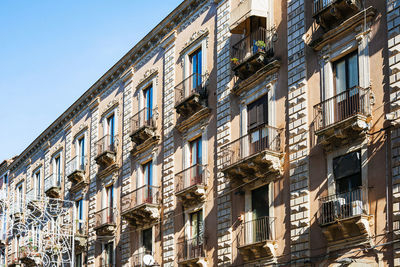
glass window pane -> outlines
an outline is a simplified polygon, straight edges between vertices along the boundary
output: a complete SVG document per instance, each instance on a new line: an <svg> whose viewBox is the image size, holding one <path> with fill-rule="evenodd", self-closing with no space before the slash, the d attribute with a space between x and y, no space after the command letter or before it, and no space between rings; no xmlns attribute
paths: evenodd
<svg viewBox="0 0 400 267"><path fill-rule="evenodd" d="M345 70L346 65L345 60L344 60L337 63L336 64L336 69L335 67L336 73L336 94L339 94L345 91L346 91L346 68Z"/></svg>

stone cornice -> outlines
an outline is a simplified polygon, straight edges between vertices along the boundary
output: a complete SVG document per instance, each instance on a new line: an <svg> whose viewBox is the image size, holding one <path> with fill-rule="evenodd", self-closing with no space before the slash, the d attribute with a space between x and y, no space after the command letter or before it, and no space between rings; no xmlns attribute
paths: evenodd
<svg viewBox="0 0 400 267"><path fill-rule="evenodd" d="M120 79L123 74L126 74L126 70L139 62L152 50L159 46L164 36L168 35L189 16L193 14L199 7L209 2L211 0L186 0L177 7L130 50L98 80L76 101L43 132L20 154L10 166L10 170L14 170L31 155L41 148L42 144L53 136L58 130L63 129L68 122L72 120L77 113L89 104L91 109L98 105L93 105L93 100L112 83Z"/></svg>

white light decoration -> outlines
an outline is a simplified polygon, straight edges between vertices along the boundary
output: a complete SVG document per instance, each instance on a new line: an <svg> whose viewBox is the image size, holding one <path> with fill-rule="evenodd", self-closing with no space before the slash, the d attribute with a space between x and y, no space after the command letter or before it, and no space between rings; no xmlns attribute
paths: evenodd
<svg viewBox="0 0 400 267"><path fill-rule="evenodd" d="M19 238L18 255L13 254L8 257L8 264L19 263L27 263L28 265L48 267L57 266L63 266L74 267L74 250L75 216L74 202L70 201L45 197L37 197L29 193L20 201L12 194L7 194L1 191L0 200L1 236L5 238L9 245L12 238ZM15 252L14 246L12 251Z"/></svg>

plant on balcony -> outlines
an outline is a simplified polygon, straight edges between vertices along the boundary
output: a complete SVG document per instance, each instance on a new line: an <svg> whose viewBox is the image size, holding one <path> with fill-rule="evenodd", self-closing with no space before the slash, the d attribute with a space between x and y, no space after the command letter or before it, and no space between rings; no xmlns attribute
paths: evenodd
<svg viewBox="0 0 400 267"><path fill-rule="evenodd" d="M266 45L264 41L260 40L259 40L255 42L255 46L257 47L258 52L262 51L266 51L265 50Z"/></svg>
<svg viewBox="0 0 400 267"><path fill-rule="evenodd" d="M231 58L231 62L235 65L239 65L239 61L238 58Z"/></svg>

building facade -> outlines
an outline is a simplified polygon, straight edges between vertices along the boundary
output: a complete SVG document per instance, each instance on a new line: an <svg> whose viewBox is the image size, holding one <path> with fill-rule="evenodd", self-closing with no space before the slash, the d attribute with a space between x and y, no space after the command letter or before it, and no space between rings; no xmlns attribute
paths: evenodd
<svg viewBox="0 0 400 267"><path fill-rule="evenodd" d="M9 266L29 266L37 264L33 256L21 250L21 242L40 245L45 236L36 227L34 238L17 235L7 230L7 217L23 223L26 218L18 207L24 203L31 206L39 199L44 201L65 200L73 202L74 246L72 258L75 266L144 266L151 256L149 266L331 266L400 266L400 230L399 121L400 1L392 0L185 0L124 56L18 156L0 164L2 198L11 198L17 208L7 209L3 206L0 260Z"/></svg>

